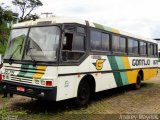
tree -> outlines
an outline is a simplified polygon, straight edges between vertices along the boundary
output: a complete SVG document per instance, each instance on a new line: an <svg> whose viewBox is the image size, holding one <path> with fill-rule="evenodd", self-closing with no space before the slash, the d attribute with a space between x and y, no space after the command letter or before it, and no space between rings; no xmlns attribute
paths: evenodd
<svg viewBox="0 0 160 120"><path fill-rule="evenodd" d="M2 7L3 3L1 3L0 10L0 16L1 20L0 18L0 24L2 24L4 20L5 21L11 21L12 20L12 16L13 12L10 10L6 9L6 6L5 9Z"/></svg>
<svg viewBox="0 0 160 120"><path fill-rule="evenodd" d="M10 27L8 25L15 21L15 17L19 15L18 14L13 12L8 8L10 8L9 6L5 6L4 3L0 3L0 54L4 54L4 53L8 39L10 30Z"/></svg>
<svg viewBox="0 0 160 120"><path fill-rule="evenodd" d="M13 5L18 6L22 13L21 14L20 21L19 19L20 22L28 20L32 18L33 16L31 13L32 11L39 7L43 5L41 1L39 0L13 0L12 3ZM36 16L38 17L37 14Z"/></svg>
<svg viewBox="0 0 160 120"><path fill-rule="evenodd" d="M9 9L11 7L7 6L4 6L4 3L0 3L0 25L5 23L6 22L10 22L15 21L16 17L18 17L18 13L14 13L13 11Z"/></svg>

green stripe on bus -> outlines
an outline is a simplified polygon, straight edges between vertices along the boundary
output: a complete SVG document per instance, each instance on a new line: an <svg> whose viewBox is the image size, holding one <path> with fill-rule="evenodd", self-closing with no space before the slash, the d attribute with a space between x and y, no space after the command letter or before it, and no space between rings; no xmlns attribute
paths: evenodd
<svg viewBox="0 0 160 120"><path fill-rule="evenodd" d="M21 69L18 75L16 76L21 77L33 78L34 73L32 73L36 70L36 66L23 64L21 67ZM33 72L29 72L28 70L33 70ZM21 71L22 69L25 70L27 71Z"/></svg>
<svg viewBox="0 0 160 120"><path fill-rule="evenodd" d="M120 59L122 58L118 56L116 57L115 57L117 65L118 65L118 69L125 69L123 63L122 59Z"/></svg>
<svg viewBox="0 0 160 120"><path fill-rule="evenodd" d="M120 74L122 78L123 85L127 85L128 83L128 79L126 73L127 72L120 72Z"/></svg>
<svg viewBox="0 0 160 120"><path fill-rule="evenodd" d="M28 69L29 67L30 66L26 64L22 64L21 69L23 68Z"/></svg>
<svg viewBox="0 0 160 120"><path fill-rule="evenodd" d="M33 78L33 75L36 73L31 73L27 72L24 76L24 77L29 78Z"/></svg>
<svg viewBox="0 0 160 120"><path fill-rule="evenodd" d="M33 78L34 73L32 72L27 71L25 75L23 76L29 78ZM36 70L36 66L30 65L28 66L28 70L34 70L35 73Z"/></svg>
<svg viewBox="0 0 160 120"><path fill-rule="evenodd" d="M112 70L118 70L118 67L115 56L109 56L108 59L110 63ZM119 86L123 86L122 78L121 77L120 72L114 72L113 75L114 75L115 81L118 87Z"/></svg>
<svg viewBox="0 0 160 120"><path fill-rule="evenodd" d="M31 65L30 64L28 68L31 69L35 70L36 68L36 66Z"/></svg>
<svg viewBox="0 0 160 120"><path fill-rule="evenodd" d="M96 28L104 30L104 27L101 25L96 23L92 23L94 24Z"/></svg>
<svg viewBox="0 0 160 120"><path fill-rule="evenodd" d="M121 70L121 69L125 69L123 62L122 57L116 56L118 57L115 57L117 65L118 65L118 69ZM123 85L127 85L128 84L128 80L126 72L120 72L121 77Z"/></svg>
<svg viewBox="0 0 160 120"><path fill-rule="evenodd" d="M17 75L19 77L25 77L23 76L27 73L22 71L21 70L23 68L25 68L25 70L28 69L29 65L23 64L22 63L20 71Z"/></svg>
<svg viewBox="0 0 160 120"><path fill-rule="evenodd" d="M104 26L103 25L104 30L112 32L112 28Z"/></svg>

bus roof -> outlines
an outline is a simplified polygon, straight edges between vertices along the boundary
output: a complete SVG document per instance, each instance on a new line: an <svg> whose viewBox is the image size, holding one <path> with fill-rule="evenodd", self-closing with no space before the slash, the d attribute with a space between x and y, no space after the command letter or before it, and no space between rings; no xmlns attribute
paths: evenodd
<svg viewBox="0 0 160 120"><path fill-rule="evenodd" d="M44 18L33 20L27 21L19 23L13 25L12 28L21 27L27 26L38 25L39 23L44 24L48 24L46 25L50 24L63 23L76 23L84 25L86 25L86 20L83 20L75 18L69 17L59 16L56 16L52 17ZM136 35L120 30L110 27L105 26L97 23L91 22L89 22L89 26L95 28L96 28L107 31L122 35L123 35L134 38L147 41L155 43L157 43L157 41L153 39L149 38L147 38Z"/></svg>

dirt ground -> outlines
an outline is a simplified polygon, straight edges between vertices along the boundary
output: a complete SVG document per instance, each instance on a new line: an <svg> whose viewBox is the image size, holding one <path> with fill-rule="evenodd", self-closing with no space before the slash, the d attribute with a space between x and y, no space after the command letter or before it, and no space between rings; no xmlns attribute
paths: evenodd
<svg viewBox="0 0 160 120"><path fill-rule="evenodd" d="M31 98L19 96L15 94L13 98L2 98L1 99L2 95L0 95L0 115L6 117L10 116L11 117L15 117L15 119L30 120L42 120L63 119L90 119L104 119L106 114L107 115L114 114L114 115L119 114L160 114L160 74L159 72L158 76L147 81L143 81L142 88L138 90L133 90L128 86L116 89L109 90L102 92L97 93L88 105L84 107L78 108L74 107L72 104L71 100L64 101L58 102L50 102L34 100L31 100Z"/></svg>

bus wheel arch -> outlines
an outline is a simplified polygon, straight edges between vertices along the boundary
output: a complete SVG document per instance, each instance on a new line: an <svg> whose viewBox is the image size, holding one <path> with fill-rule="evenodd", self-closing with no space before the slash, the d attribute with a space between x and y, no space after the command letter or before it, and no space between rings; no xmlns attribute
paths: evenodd
<svg viewBox="0 0 160 120"><path fill-rule="evenodd" d="M95 93L95 87L96 83L95 85L95 80L93 76L91 75L85 75L80 81L78 86L77 95L77 96L74 100L76 105L79 106L83 106L87 104L90 100L91 96Z"/></svg>
<svg viewBox="0 0 160 120"><path fill-rule="evenodd" d="M96 83L94 77L92 75L88 74L89 75L86 75L82 78L80 82L84 80L86 80L89 84L89 85L91 88L92 95L95 91L96 85Z"/></svg>

